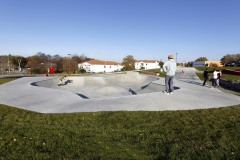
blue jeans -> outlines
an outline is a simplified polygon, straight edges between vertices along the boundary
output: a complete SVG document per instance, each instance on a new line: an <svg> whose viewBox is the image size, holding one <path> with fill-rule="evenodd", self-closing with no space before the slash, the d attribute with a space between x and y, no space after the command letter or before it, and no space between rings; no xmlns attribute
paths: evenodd
<svg viewBox="0 0 240 160"><path fill-rule="evenodd" d="M165 80L166 92L173 92L174 91L173 80L174 76L170 76L166 75Z"/></svg>

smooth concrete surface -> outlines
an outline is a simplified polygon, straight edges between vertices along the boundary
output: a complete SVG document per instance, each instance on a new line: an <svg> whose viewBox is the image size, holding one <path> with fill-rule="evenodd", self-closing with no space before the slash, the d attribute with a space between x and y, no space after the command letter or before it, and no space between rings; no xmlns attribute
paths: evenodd
<svg viewBox="0 0 240 160"><path fill-rule="evenodd" d="M81 97L87 99L110 97L114 97L131 95L148 93L155 92L159 92L159 90L163 90L164 86L162 85L151 83L159 79L159 77L156 77L139 74L138 72L129 72L126 74L109 74L89 76L67 77L65 79L65 85L58 85L59 81L59 78L54 78L46 80L40 81L34 83L35 86L51 88L71 91L75 93Z"/></svg>
<svg viewBox="0 0 240 160"><path fill-rule="evenodd" d="M0 103L28 110L44 113L58 113L81 112L112 111L152 111L175 110L185 110L200 109L224 107L234 105L240 104L240 98L237 96L223 92L217 89L204 86L202 86L202 81L196 76L194 68L179 68L174 79L174 85L176 89L172 95L163 94L164 86L164 78L152 77L140 76L134 73L130 73L130 77L121 77L126 80L124 82L119 76L117 79L112 75L97 75L89 77L80 82L77 77L67 77L71 80L72 78L73 82L61 87L65 88L52 87L59 77L24 77L8 83L0 85ZM98 96L94 93L94 89L97 90L97 86L106 87L102 95ZM124 91L124 87L129 92L117 94L104 95L105 91L112 92ZM92 93L88 91L87 86L92 86L95 82ZM113 89L111 87L116 81L122 85L118 86L113 86L114 91L110 91ZM129 89L131 87L136 94L132 93ZM145 89L151 90L147 92L143 91ZM95 79L93 83L89 82L94 79ZM85 87L85 90L80 90ZM45 84L42 86L39 84Z"/></svg>

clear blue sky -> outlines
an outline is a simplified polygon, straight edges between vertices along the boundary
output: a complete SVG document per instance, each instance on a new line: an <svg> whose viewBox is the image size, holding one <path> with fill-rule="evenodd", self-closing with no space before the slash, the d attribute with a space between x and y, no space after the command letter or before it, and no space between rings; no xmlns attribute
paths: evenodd
<svg viewBox="0 0 240 160"><path fill-rule="evenodd" d="M88 57L108 60L121 61L126 55L133 55L135 59L161 59L166 60L168 54L174 54L178 53L178 61L193 61L201 56L205 56L211 60L218 60L227 54L235 54L240 52L240 0L0 0L0 55L10 54L15 55L30 56L40 52L53 55L58 54L64 56L76 53L79 55L84 54Z"/></svg>

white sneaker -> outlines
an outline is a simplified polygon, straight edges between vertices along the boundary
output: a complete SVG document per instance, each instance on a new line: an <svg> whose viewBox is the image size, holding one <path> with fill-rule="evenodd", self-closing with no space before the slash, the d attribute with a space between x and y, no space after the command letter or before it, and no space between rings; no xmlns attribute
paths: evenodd
<svg viewBox="0 0 240 160"><path fill-rule="evenodd" d="M163 93L169 95L169 93L165 91L163 91Z"/></svg>
<svg viewBox="0 0 240 160"><path fill-rule="evenodd" d="M170 94L173 94L173 92L170 92Z"/></svg>

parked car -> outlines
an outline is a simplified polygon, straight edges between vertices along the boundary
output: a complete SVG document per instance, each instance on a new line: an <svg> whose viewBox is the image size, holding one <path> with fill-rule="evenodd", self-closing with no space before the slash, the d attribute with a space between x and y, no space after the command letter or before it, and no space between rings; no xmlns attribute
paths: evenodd
<svg viewBox="0 0 240 160"><path fill-rule="evenodd" d="M225 66L240 66L240 61L231 61L227 63L226 62Z"/></svg>

